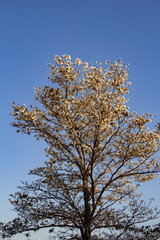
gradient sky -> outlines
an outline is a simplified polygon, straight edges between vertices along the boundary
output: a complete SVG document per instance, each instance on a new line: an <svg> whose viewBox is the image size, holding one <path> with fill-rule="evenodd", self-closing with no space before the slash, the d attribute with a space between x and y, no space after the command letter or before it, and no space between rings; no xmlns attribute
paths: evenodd
<svg viewBox="0 0 160 240"><path fill-rule="evenodd" d="M44 148L44 142L36 142L33 137L17 133L10 125L13 120L10 114L12 111L11 105L14 100L18 104L24 104L28 105L34 103L34 85L42 86L47 83L48 70L47 63L51 62L55 54L70 54L73 60L78 57L83 61L87 61L94 64L96 61L104 63L107 58L112 61L121 58L124 63L130 63L129 79L132 83L132 88L129 104L131 108L139 113L149 112L159 114L160 110L160 0L46 0L0 0L0 80L1 92L0 96L1 110L0 127L1 125L0 144L0 221L8 221L16 215L11 211L11 206L8 201L9 194L16 192L16 186L21 184L21 180L31 179L27 176L28 170L41 165L45 159ZM144 194L144 200L154 196L156 204L160 205L160 186L159 179L143 186L141 190ZM42 231L40 234L33 234L30 240L46 240L48 234ZM21 235L11 238L17 240L27 239ZM160 116L157 116L152 125L152 127L160 120Z"/></svg>

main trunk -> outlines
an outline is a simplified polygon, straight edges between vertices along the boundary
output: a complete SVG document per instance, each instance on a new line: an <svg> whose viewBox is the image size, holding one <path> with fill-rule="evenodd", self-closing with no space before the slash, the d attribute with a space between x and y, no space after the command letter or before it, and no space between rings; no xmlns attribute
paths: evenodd
<svg viewBox="0 0 160 240"><path fill-rule="evenodd" d="M89 189L88 182L85 178L83 183L84 199L84 220L83 229L81 233L82 237L83 240L91 240L91 216L90 201L89 203L90 199L90 194Z"/></svg>
<svg viewBox="0 0 160 240"><path fill-rule="evenodd" d="M91 234L87 232L84 230L86 232L82 232L81 234L82 238L82 240L91 240Z"/></svg>

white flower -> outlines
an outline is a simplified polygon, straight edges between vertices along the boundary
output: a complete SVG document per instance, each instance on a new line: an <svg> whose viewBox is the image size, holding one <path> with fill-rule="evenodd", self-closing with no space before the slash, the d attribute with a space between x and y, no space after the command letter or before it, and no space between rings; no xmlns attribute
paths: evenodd
<svg viewBox="0 0 160 240"><path fill-rule="evenodd" d="M78 58L75 59L75 64L78 65L82 64L81 63L81 60Z"/></svg>

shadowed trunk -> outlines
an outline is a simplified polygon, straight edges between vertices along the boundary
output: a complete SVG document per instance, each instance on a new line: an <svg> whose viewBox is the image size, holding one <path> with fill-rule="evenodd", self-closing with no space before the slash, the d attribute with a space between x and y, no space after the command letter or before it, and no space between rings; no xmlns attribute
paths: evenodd
<svg viewBox="0 0 160 240"><path fill-rule="evenodd" d="M90 194L89 189L88 182L85 178L83 183L84 193L84 208L85 206L84 215L84 227L82 233L81 231L82 235L82 239L85 240L91 240L91 216L90 201L89 203L90 198Z"/></svg>

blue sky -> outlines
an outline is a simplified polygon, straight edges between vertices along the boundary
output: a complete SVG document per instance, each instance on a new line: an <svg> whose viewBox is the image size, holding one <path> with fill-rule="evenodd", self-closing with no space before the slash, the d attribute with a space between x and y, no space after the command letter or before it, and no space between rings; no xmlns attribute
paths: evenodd
<svg viewBox="0 0 160 240"><path fill-rule="evenodd" d="M55 54L67 54L71 55L72 59L79 58L94 64L96 61L104 63L106 59L113 60L121 58L124 63L130 63L129 79L132 83L132 89L129 102L131 109L136 111L140 114L145 112L160 113L160 76L159 72L160 66L160 0L60 0L0 0L0 50L1 54L0 61L0 76L1 92L0 96L1 108L1 113L0 124L1 128L0 143L0 165L0 211L1 221L6 221L15 216L7 199L10 193L14 193L21 180L30 179L27 175L29 169L33 168L42 164L45 159L43 142L36 142L33 137L19 134L9 125L13 120L10 114L12 110L11 106L13 101L20 104L24 104L28 105L34 103L34 85L42 86L47 83L48 70L47 63L51 62ZM151 183L143 185L142 189L145 199L155 196L155 203L160 204L159 178ZM43 240L48 238L42 233L33 236L30 240ZM18 240L23 239L23 236L16 236L12 239ZM160 119L158 115L153 125Z"/></svg>

